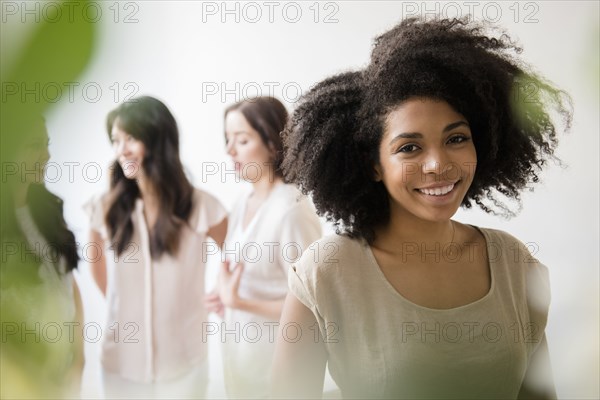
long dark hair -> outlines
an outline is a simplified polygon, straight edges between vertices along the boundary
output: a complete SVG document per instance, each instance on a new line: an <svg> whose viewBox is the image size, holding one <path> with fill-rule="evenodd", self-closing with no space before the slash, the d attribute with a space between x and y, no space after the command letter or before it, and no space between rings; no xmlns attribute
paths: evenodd
<svg viewBox="0 0 600 400"><path fill-rule="evenodd" d="M237 111L242 114L253 129L258 132L265 146L271 151L272 155L273 170L276 176L283 178L283 174L281 170L281 164L283 160L283 143L281 134L285 127L288 119L288 113L284 105L277 98L266 96L263 96L254 98L243 100L227 107L224 113L224 119L231 111Z"/></svg>
<svg viewBox="0 0 600 400"><path fill-rule="evenodd" d="M158 195L159 213L155 226L150 230L150 250L153 258L158 258L165 252L172 255L177 252L181 227L186 224L191 212L193 188L185 175L179 155L179 137L177 124L169 109L160 101L151 97L143 96L124 103L108 114L107 121L107 130L109 138L114 124L138 140L142 142L146 150L142 165L143 172ZM105 218L115 251L120 255L125 249L133 236L133 224L131 215L140 192L136 181L126 177L119 163L115 161L113 165L108 200L109 204Z"/></svg>
<svg viewBox="0 0 600 400"><path fill-rule="evenodd" d="M74 234L68 228L63 213L63 201L58 197L50 192L43 184L35 183L30 183L27 190L26 203L35 225L47 243L48 248L44 248L33 260L27 256L33 254L35 249L31 249L20 227L16 217L13 196L15 185L24 184L21 182L6 182L1 191L1 214L0 233L2 237L2 251L8 251L11 245L17 245L20 254L15 267L23 270L15 271L21 278L25 278L24 273L27 266L31 267L30 274L37 282L37 268L42 260L49 260L55 267L58 273L68 272L77 268L79 258ZM3 162L8 162L13 156L21 151L27 139L32 132L46 132L45 120L40 116L34 119L20 134L13 135L4 142L6 146L2 152ZM65 271L61 271L59 261L62 256L65 262ZM11 264L7 257L3 257L2 264Z"/></svg>

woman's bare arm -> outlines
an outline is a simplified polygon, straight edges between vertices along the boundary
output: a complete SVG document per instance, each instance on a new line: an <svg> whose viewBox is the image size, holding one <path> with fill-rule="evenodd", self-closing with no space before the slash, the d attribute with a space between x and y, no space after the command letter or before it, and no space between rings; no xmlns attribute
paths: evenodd
<svg viewBox="0 0 600 400"><path fill-rule="evenodd" d="M106 262L104 253L104 241L98 232L92 229L89 236L90 238L90 243L94 244L96 248L99 248L101 252L99 256L92 261L90 261L91 274L98 287L103 295L106 296L107 279L107 275Z"/></svg>
<svg viewBox="0 0 600 400"><path fill-rule="evenodd" d="M312 312L290 292L285 301L281 318L272 368L271 395L274 398L321 398L322 394L327 358L327 352L322 338L315 340L314 331L317 321ZM286 326L295 325L300 327L301 336L299 340L286 338L285 330Z"/></svg>

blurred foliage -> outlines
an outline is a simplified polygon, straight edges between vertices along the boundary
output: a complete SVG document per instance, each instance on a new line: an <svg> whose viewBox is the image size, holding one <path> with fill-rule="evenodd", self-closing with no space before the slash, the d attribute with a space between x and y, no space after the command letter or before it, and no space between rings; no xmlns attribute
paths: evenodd
<svg viewBox="0 0 600 400"><path fill-rule="evenodd" d="M32 88L38 85L42 87L49 83L56 83L60 85L66 82L73 82L85 68L92 55L94 38L96 30L94 24L80 12L69 10L82 10L89 1L70 2L69 8L61 2L61 18L40 18L40 22L32 24L33 33L19 53L17 59L11 60L4 59L11 56L2 49L1 57L6 68L0 71L3 93L7 84L16 84L19 88L19 95L3 95L0 114L3 155L8 151L13 150L19 139L19 132L27 131L33 115L42 115L52 105L41 95L37 100L32 96L22 96L21 87ZM18 14L11 16L3 15L2 19L8 19L10 23L20 18ZM17 7L25 7L25 3L15 3ZM4 27L2 35L11 33ZM73 7L73 3L77 3L79 7ZM27 8L31 4L36 2L28 2Z"/></svg>
<svg viewBox="0 0 600 400"><path fill-rule="evenodd" d="M1 50L2 66L0 73L2 88L2 100L0 106L0 161L2 166L0 231L2 235L0 274L0 320L2 327L2 339L0 345L0 398L56 398L64 395L65 373L63 366L69 364L72 344L64 325L61 340L54 341L55 331L45 331L36 327L61 325L62 305L56 292L41 290L39 271L41 259L24 250L27 246L24 239L9 221L8 215L15 215L12 200L14 187L20 182L7 179L5 167L19 151L28 133L53 104L48 102L45 96L25 95L20 90L42 87L49 83L61 85L75 81L84 70L92 57L97 27L81 12L89 1L52 2L57 6L48 9L46 14L41 12L45 2L10 2L0 1L3 42L20 39L4 36L26 31L31 34L18 52L8 52L4 46ZM18 94L9 95L6 91L8 86L20 88ZM22 24L23 30L10 29L10 25ZM30 10L38 10L40 15L32 16Z"/></svg>

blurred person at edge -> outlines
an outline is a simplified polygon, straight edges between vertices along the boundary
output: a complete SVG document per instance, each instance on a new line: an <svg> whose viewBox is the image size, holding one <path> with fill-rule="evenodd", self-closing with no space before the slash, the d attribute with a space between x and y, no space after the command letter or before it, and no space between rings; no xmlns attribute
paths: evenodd
<svg viewBox="0 0 600 400"><path fill-rule="evenodd" d="M102 344L101 358L105 396L111 398L196 398L204 396L207 384L207 344L202 342L201 329L208 317L204 306L205 244L209 236L221 247L226 234L227 220L226 211L219 201L208 193L192 186L185 174L179 155L179 131L173 115L162 102L152 97L140 97L122 104L107 115L107 132L115 153L109 190L92 198L85 207L90 217L91 230L90 240L102 247L102 255L90 265L95 281L107 300L108 316Z"/></svg>
<svg viewBox="0 0 600 400"><path fill-rule="evenodd" d="M40 115L30 121L23 130L16 135L7 135L2 138L2 162L3 178L1 194L1 213L2 259L0 270L0 318L2 322L2 338L0 356L1 398L49 398L78 397L84 363L82 326L83 322L82 303L73 273L78 263L77 247L73 233L69 230L64 219L62 200L47 190L44 184L44 169L50 157L48 149L49 139L44 119Z"/></svg>
<svg viewBox="0 0 600 400"><path fill-rule="evenodd" d="M270 370L278 328L278 323L287 291L287 274L290 262L295 261L316 240L321 237L321 225L310 200L301 194L295 186L286 182L280 168L283 152L280 134L287 122L288 114L283 104L275 98L264 96L241 101L229 106L224 114L226 149L234 164L237 176L251 184L235 205L230 216L224 252L229 258L222 263L216 292L207 299L207 308L225 315L221 331L237 332L237 335L221 335L223 342L224 371L227 394L230 398L266 398L268 393Z"/></svg>

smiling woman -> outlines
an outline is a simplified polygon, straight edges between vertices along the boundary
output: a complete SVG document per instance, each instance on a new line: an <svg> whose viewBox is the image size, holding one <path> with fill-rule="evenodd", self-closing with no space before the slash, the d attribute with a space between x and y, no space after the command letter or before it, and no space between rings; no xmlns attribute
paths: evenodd
<svg viewBox="0 0 600 400"><path fill-rule="evenodd" d="M469 208L474 202L486 211L508 210L496 195L518 200L520 191L537 180L537 173L555 150L557 129L550 115L552 107L570 126L569 97L516 63L512 50L519 50L507 36L492 37L479 24L465 20L406 20L376 39L370 63L363 71L342 73L317 84L302 100L284 133L286 154L283 165L285 176L313 198L318 211L337 226L337 233L316 242L321 250L332 245L337 249L335 260L316 259L306 252L289 273L290 294L286 300L280 324L298 324L304 332L318 327L322 340L304 337L294 342L279 340L275 356L273 386L275 396L320 397L326 362L344 397L373 398L546 398L555 396L545 335L549 303L548 269L532 257L522 243L505 232L462 224L451 219L461 205ZM536 84L538 97L529 104L519 93L524 84ZM336 340L328 335L332 326L336 328Z"/></svg>
<svg viewBox="0 0 600 400"><path fill-rule="evenodd" d="M185 175L179 156L179 131L173 115L163 103L153 97L141 97L119 106L107 116L107 131L112 142L116 160L113 164L110 191L88 202L86 208L90 216L91 240L100 251L100 256L91 261L92 276L109 304L106 330L114 333L103 337L102 350L103 381L106 396L119 398L135 396L163 398L170 395L179 398L203 397L207 379L207 348L200 336L188 332L200 332L202 323L208 316L203 308L205 255L199 250L210 236L221 247L225 236L227 223L226 212L218 200L207 193L192 186Z"/></svg>
<svg viewBox="0 0 600 400"><path fill-rule="evenodd" d="M375 166L375 180L383 182L390 193L392 213L398 213L400 218L405 221L412 216L427 220L449 220L461 203L473 180L477 158L468 122L444 101L436 101L426 98L415 98L404 102L388 115L380 148L379 164Z"/></svg>

